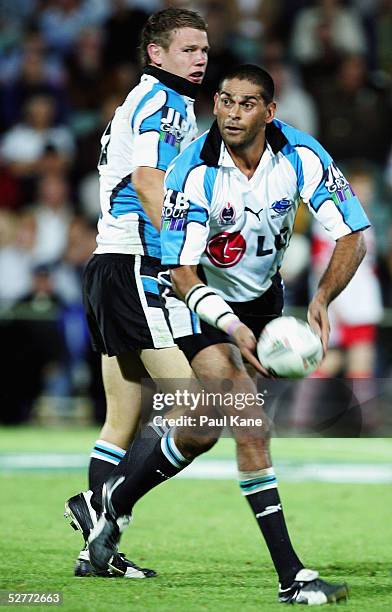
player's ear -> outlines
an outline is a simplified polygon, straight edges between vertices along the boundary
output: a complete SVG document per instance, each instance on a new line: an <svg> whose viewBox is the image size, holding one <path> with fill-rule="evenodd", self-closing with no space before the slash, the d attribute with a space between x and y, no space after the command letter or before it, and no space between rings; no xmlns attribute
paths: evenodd
<svg viewBox="0 0 392 612"><path fill-rule="evenodd" d="M219 98L219 93L215 93L214 98L214 106L213 113L216 117L217 113L217 106Z"/></svg>
<svg viewBox="0 0 392 612"><path fill-rule="evenodd" d="M162 51L162 47L154 43L149 43L147 46L147 51L150 62L157 66L161 66L162 64L162 57L161 59Z"/></svg>
<svg viewBox="0 0 392 612"><path fill-rule="evenodd" d="M267 105L267 112L266 119L266 123L270 123L274 119L276 111L276 102L274 101Z"/></svg>

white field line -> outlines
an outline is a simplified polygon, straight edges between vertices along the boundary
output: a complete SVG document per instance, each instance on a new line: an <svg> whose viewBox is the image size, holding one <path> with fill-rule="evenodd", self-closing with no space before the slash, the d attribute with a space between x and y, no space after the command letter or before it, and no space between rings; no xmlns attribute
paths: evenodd
<svg viewBox="0 0 392 612"><path fill-rule="evenodd" d="M309 460L304 461L282 462L276 461L275 468L278 478L282 481L300 482L315 481L338 483L392 483L392 465L388 463L376 464L363 463L315 462ZM8 454L0 454L0 473L12 471L87 469L88 458L85 454L63 453L47 453L43 454L33 453L12 453ZM182 472L176 478L233 480L237 478L236 462L232 460L199 458Z"/></svg>

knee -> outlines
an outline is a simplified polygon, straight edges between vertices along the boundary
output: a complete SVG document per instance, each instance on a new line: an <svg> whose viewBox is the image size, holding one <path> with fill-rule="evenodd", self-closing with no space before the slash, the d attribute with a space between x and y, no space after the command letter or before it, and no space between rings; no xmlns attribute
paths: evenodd
<svg viewBox="0 0 392 612"><path fill-rule="evenodd" d="M211 449L216 443L219 438L220 432L197 432L190 434L180 434L176 440L177 447L186 459L193 459Z"/></svg>

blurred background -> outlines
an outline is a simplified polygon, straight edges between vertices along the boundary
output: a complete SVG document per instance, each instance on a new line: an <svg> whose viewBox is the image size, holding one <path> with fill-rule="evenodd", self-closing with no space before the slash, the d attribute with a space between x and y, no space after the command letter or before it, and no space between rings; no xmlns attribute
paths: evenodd
<svg viewBox="0 0 392 612"><path fill-rule="evenodd" d="M99 205L97 162L102 133L113 112L140 78L137 50L140 30L151 12L174 5L199 10L208 21L211 50L207 74L196 108L200 133L212 123L212 98L221 73L235 63L259 63L271 73L276 83L277 117L317 137L343 170L366 209L374 227L366 232L368 253L357 277L331 309L332 330L330 351L317 376L317 384L297 385L282 425L300 428L310 424L315 397L331 399L331 388L362 405L362 433L387 435L392 429L389 407L392 399L392 95L392 0L214 0L197 2L153 0L0 0L0 337L2 352L0 422L4 424L100 423L104 419L105 406L99 359L90 349L81 301L81 274L94 248ZM333 248L327 236L313 224L305 206L301 207L283 271L286 286L287 312L306 317L306 304ZM330 378L340 382L331 387Z"/></svg>

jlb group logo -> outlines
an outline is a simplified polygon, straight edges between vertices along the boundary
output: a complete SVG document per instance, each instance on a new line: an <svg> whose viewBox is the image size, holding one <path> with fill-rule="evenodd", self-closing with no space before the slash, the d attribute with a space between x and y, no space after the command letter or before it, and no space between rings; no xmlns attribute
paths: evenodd
<svg viewBox="0 0 392 612"><path fill-rule="evenodd" d="M236 213L235 209L229 201L228 203L223 206L220 212L219 217L219 223L222 225L234 225L236 221Z"/></svg>
<svg viewBox="0 0 392 612"><path fill-rule="evenodd" d="M169 189L166 193L163 206L162 221L162 230L168 231L182 231L184 228L185 222L189 209L189 202L183 193Z"/></svg>
<svg viewBox="0 0 392 612"><path fill-rule="evenodd" d="M186 129L186 122L179 112L172 108L168 107L164 107L160 127L160 140L177 148L179 148L180 144L184 137Z"/></svg>
<svg viewBox="0 0 392 612"><path fill-rule="evenodd" d="M239 231L231 233L229 232L221 232L210 239L206 248L206 253L211 263L217 267L223 268L235 266L242 258L246 250L246 241Z"/></svg>
<svg viewBox="0 0 392 612"><path fill-rule="evenodd" d="M338 205L351 198L355 195L349 183L342 173L336 166L334 163L331 163L326 170L325 179L325 185L328 191L331 195L331 197L335 204Z"/></svg>

